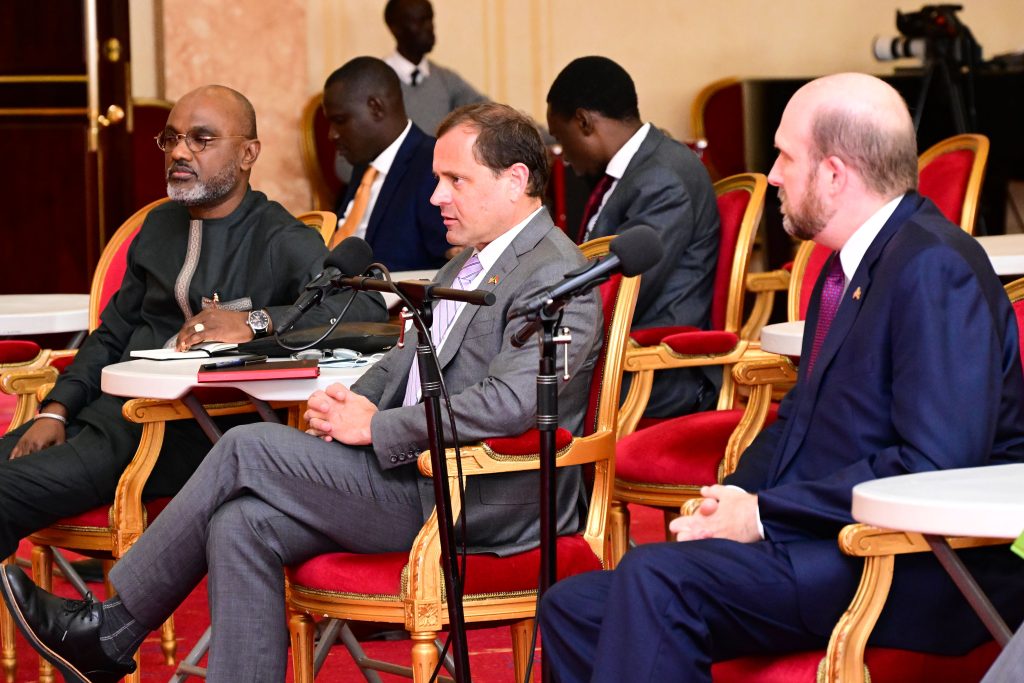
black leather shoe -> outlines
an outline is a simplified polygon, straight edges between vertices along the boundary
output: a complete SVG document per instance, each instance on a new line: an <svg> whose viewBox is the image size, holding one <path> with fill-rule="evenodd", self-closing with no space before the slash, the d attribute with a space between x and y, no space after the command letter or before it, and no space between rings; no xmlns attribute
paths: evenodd
<svg viewBox="0 0 1024 683"><path fill-rule="evenodd" d="M134 662L126 664L111 659L103 651L100 642L100 627L103 617L102 604L93 599L91 593L83 600L68 600L53 595L37 587L18 566L6 565L0 575L0 585L3 597L17 626L32 647L59 670L67 681L82 683L114 683L135 670Z"/></svg>

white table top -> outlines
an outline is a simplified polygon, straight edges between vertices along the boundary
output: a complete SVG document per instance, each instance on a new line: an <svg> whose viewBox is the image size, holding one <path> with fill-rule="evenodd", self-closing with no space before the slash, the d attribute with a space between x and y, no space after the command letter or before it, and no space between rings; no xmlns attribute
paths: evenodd
<svg viewBox="0 0 1024 683"><path fill-rule="evenodd" d="M0 295L0 335L23 335L68 332L88 329L89 294L18 294L16 295Z"/></svg>
<svg viewBox="0 0 1024 683"><path fill-rule="evenodd" d="M885 528L948 536L973 536L1010 539L1018 537L1024 529L1024 463L918 473L885 478L862 483L853 488L852 516L858 521Z"/></svg>
<svg viewBox="0 0 1024 683"><path fill-rule="evenodd" d="M995 271L999 275L1019 275L1024 274L1024 234L1007 234L1005 235L981 236L976 239L989 257Z"/></svg>
<svg viewBox="0 0 1024 683"><path fill-rule="evenodd" d="M115 364L105 367L102 372L101 385L105 393L125 397L138 397L162 399L179 399L195 386L210 387L236 387L255 398L267 401L304 401L317 389L323 389L334 382L350 386L365 372L369 365L353 368L322 367L318 379L282 379L234 382L197 383L198 366L218 359L189 359L158 361L140 359Z"/></svg>
<svg viewBox="0 0 1024 683"><path fill-rule="evenodd" d="M793 357L800 357L804 328L804 321L776 323L764 326L761 332L761 348L765 351Z"/></svg>
<svg viewBox="0 0 1024 683"><path fill-rule="evenodd" d="M433 280L438 270L429 270L401 271L392 272L391 277L392 281L415 280ZM387 308L390 309L399 302L398 296L391 293L382 293Z"/></svg>

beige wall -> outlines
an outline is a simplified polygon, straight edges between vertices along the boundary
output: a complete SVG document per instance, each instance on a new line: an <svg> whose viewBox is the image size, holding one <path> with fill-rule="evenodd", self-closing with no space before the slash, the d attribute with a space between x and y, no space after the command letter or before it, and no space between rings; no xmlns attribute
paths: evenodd
<svg viewBox="0 0 1024 683"><path fill-rule="evenodd" d="M921 4L878 0L731 0L434 0L438 45L431 58L454 68L488 95L508 102L543 120L546 86L566 63L583 54L604 54L625 65L637 83L642 115L682 138L690 134L689 106L702 85L724 76L772 76L811 75L844 70L886 73L891 65L877 64L869 53L874 35L895 35L895 9L916 10ZM152 83L137 82L136 93L174 97L203 82L221 82L241 90L254 99L265 149L254 177L254 184L296 211L307 209L312 201L298 161L298 115L307 97L318 91L329 72L351 57L362 54L385 55L394 48L382 20L383 0L277 0L270 2L223 3L212 0L190 0L187 13L179 3L154 0L164 19L166 93L144 92ZM1024 48L1019 28L1024 19L1022 0L965 0L961 16L989 55Z"/></svg>

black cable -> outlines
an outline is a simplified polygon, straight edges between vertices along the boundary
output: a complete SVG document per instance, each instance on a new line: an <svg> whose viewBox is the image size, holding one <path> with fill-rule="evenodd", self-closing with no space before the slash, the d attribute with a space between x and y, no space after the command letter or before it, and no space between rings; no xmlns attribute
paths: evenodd
<svg viewBox="0 0 1024 683"><path fill-rule="evenodd" d="M352 290L351 295L340 313L322 336L315 340L303 346L293 347L284 342L277 331L274 332L274 340L281 347L291 351L303 351L318 345L332 333L340 323L349 309L355 298L358 294L358 291Z"/></svg>

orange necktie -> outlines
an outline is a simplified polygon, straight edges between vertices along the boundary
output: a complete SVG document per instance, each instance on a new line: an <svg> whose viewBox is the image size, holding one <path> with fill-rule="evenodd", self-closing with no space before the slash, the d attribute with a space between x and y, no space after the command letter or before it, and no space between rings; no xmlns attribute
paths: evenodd
<svg viewBox="0 0 1024 683"><path fill-rule="evenodd" d="M343 222L334 233L330 245L331 250L344 239L354 234L363 217L369 202L371 186L378 174L378 170L371 166L366 169L355 193L351 209Z"/></svg>

